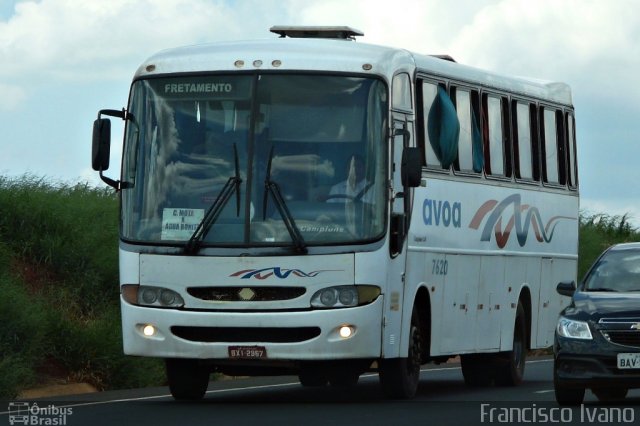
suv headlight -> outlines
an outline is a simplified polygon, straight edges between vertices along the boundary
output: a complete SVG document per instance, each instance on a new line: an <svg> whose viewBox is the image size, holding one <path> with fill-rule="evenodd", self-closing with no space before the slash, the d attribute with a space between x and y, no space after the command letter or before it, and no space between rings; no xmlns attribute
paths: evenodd
<svg viewBox="0 0 640 426"><path fill-rule="evenodd" d="M380 294L380 287L369 285L344 285L342 286L335 286L322 289L315 292L311 299L311 306L315 308L342 308L353 307L370 303L376 299Z"/></svg>
<svg viewBox="0 0 640 426"><path fill-rule="evenodd" d="M557 326L557 331L558 335L567 338L587 340L593 339L589 326L587 322L572 320L564 317L560 317Z"/></svg>

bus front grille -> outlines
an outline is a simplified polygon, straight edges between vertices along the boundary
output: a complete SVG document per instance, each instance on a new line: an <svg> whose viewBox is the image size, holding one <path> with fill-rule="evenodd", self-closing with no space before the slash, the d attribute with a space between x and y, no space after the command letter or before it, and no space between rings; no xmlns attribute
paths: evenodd
<svg viewBox="0 0 640 426"><path fill-rule="evenodd" d="M260 302L288 300L294 299L303 295L307 290L303 287L191 287L186 289L190 295L201 300L212 301L244 302L251 301L256 301Z"/></svg>
<svg viewBox="0 0 640 426"><path fill-rule="evenodd" d="M288 343L301 342L312 339L320 335L321 331L319 327L297 327L287 328L265 327L202 327L180 326L174 326L170 328L174 335L180 338L191 341L213 343L242 343L253 342L276 343Z"/></svg>

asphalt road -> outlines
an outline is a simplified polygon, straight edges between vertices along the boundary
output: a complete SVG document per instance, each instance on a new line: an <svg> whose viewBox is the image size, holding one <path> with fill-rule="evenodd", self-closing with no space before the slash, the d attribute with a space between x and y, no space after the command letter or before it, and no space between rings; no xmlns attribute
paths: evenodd
<svg viewBox="0 0 640 426"><path fill-rule="evenodd" d="M156 388L106 392L54 399L28 401L30 412L29 424L102 425L221 425L229 426L255 425L437 425L512 424L519 420L529 423L581 424L640 424L640 390L631 390L623 405L607 406L599 404L591 392L587 392L584 406L576 409L560 408L555 404L552 381L552 361L548 359L534 359L527 363L524 383L517 387L470 388L465 385L458 365L425 366L421 374L421 381L416 398L409 401L385 400L380 391L377 374L367 374L361 377L358 386L345 390L333 388L303 388L294 377L270 377L211 382L204 400L194 403L174 402L166 388ZM0 413L0 426L10 424L10 412L4 411ZM7 410L9 402L1 402L0 410Z"/></svg>

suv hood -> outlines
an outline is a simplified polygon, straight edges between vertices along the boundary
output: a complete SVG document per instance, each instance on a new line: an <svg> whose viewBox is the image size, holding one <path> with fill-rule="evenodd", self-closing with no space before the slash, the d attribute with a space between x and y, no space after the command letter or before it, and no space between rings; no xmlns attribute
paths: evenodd
<svg viewBox="0 0 640 426"><path fill-rule="evenodd" d="M572 303L562 314L578 317L583 320L591 320L596 322L603 317L611 318L640 317L640 292L628 293L588 292L577 291L573 297Z"/></svg>

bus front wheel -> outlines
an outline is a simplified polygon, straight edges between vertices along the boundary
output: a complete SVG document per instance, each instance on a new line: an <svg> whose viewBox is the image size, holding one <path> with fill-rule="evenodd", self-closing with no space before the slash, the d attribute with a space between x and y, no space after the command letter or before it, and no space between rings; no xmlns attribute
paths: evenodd
<svg viewBox="0 0 640 426"><path fill-rule="evenodd" d="M406 399L413 398L416 393L419 381L421 363L423 339L418 312L414 307L411 320L409 339L408 356L404 358L381 359L379 363L379 376L384 395L389 398Z"/></svg>
<svg viewBox="0 0 640 426"><path fill-rule="evenodd" d="M171 394L177 400L197 400L202 399L208 387L209 377L209 371L201 366L197 360L187 359L166 359L165 362L167 377Z"/></svg>

